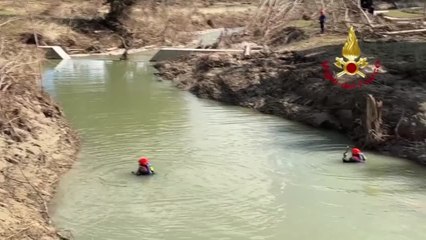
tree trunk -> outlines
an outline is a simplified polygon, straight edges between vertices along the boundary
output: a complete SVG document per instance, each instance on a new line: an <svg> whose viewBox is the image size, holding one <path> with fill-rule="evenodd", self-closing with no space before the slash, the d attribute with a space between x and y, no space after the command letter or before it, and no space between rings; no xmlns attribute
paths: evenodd
<svg viewBox="0 0 426 240"><path fill-rule="evenodd" d="M120 22L121 24L121 21L127 19L131 11L131 7L138 1L136 0L107 0L106 3L110 5L110 9L107 15L106 14L106 19L111 21Z"/></svg>
<svg viewBox="0 0 426 240"><path fill-rule="evenodd" d="M124 45L125 48L132 47L133 43L133 34L125 27L124 22L127 18L128 19L131 12L131 7L139 0L106 0L105 4L109 4L110 9L108 13L105 18L105 25L109 28L115 32L124 39L125 44Z"/></svg>
<svg viewBox="0 0 426 240"><path fill-rule="evenodd" d="M382 125L382 112L383 102L381 101L376 101L374 97L372 95L368 94L366 100L366 114L365 119L366 141L366 145L371 144L376 144L382 141L384 136Z"/></svg>

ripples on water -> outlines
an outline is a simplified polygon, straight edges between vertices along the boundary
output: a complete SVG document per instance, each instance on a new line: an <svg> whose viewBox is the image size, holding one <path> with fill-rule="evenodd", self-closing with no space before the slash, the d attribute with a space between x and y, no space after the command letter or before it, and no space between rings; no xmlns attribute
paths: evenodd
<svg viewBox="0 0 426 240"><path fill-rule="evenodd" d="M341 164L342 153L348 143L343 137L237 107L223 106L215 102L200 100L185 92L179 91L166 82L157 82L152 74L152 69L140 62L125 62L77 60L59 65L56 71L48 68L45 77L45 87L63 105L67 115L82 136L83 144L80 160L62 181L54 203L53 216L58 226L73 230L77 240L96 239L334 239L423 239L426 225L425 171L408 162L368 153L368 164ZM129 173L137 168L137 158L142 155L150 157L158 173L152 177L135 177Z"/></svg>

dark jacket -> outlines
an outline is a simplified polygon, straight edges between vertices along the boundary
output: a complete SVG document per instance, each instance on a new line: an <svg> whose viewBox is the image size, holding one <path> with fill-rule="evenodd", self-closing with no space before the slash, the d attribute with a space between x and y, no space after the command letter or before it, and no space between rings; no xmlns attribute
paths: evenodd
<svg viewBox="0 0 426 240"><path fill-rule="evenodd" d="M134 174L137 175L150 175L154 174L154 170L153 172L150 165L140 165L136 173Z"/></svg>

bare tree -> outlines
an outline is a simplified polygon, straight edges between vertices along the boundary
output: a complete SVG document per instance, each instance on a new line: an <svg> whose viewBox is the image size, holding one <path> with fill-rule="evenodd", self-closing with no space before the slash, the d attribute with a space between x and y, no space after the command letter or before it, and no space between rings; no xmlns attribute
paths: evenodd
<svg viewBox="0 0 426 240"><path fill-rule="evenodd" d="M105 0L107 1L103 4L108 4L110 8L109 12L106 16L106 20L114 22L121 23L121 21L127 19L130 13L131 9L131 8L134 4L138 2L138 0Z"/></svg>

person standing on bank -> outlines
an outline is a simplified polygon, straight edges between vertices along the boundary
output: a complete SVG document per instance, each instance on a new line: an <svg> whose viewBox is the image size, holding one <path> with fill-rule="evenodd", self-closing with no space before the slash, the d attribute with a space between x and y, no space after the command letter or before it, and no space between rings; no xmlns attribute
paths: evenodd
<svg viewBox="0 0 426 240"><path fill-rule="evenodd" d="M324 10L321 10L319 20L320 21L321 33L324 33L324 31L325 25L324 27L326 16L325 18Z"/></svg>

